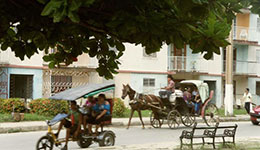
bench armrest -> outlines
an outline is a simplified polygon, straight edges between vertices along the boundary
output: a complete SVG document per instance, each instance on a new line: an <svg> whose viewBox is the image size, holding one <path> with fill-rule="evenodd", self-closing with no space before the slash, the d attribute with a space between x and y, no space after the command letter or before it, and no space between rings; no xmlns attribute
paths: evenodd
<svg viewBox="0 0 260 150"><path fill-rule="evenodd" d="M191 131L184 130L183 132L182 130L182 136L181 134L180 138L192 138L194 133L195 132Z"/></svg>
<svg viewBox="0 0 260 150"><path fill-rule="evenodd" d="M224 131L224 135L229 136L235 136L236 130L234 128L233 130L225 129Z"/></svg>
<svg viewBox="0 0 260 150"><path fill-rule="evenodd" d="M215 136L216 132L216 130L210 130L206 129L206 131L205 129L203 135L209 136L210 137Z"/></svg>

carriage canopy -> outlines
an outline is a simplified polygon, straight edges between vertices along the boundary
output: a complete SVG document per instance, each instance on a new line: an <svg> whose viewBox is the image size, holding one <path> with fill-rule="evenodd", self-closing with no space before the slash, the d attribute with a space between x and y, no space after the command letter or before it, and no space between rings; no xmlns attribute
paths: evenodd
<svg viewBox="0 0 260 150"><path fill-rule="evenodd" d="M59 100L66 100L71 101L76 100L83 97L86 98L86 97L95 95L99 93L111 90L114 90L115 85L114 82L111 81L109 82L97 84L88 84L81 86L69 89L53 95L53 96L50 97L50 99Z"/></svg>
<svg viewBox="0 0 260 150"><path fill-rule="evenodd" d="M186 87L195 86L197 88L201 98L202 102L204 102L208 97L209 99L209 89L208 84L203 82L204 81L198 80L185 80L180 82L181 87Z"/></svg>

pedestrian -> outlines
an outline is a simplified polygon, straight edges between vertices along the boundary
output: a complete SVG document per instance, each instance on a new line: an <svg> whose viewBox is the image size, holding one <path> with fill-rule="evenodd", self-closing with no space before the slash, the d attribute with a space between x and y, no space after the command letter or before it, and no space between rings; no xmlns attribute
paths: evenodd
<svg viewBox="0 0 260 150"><path fill-rule="evenodd" d="M248 114L249 112L250 114L251 109L252 97L251 93L249 92L249 88L246 88L245 92L243 96L243 98L245 102L245 108Z"/></svg>
<svg viewBox="0 0 260 150"><path fill-rule="evenodd" d="M170 99L170 95L175 92L175 82L173 81L173 77L170 75L168 75L167 78L168 82L168 86L167 86L161 89L165 89L165 91L160 91L159 94L161 98L164 98L166 94L167 96L168 101Z"/></svg>

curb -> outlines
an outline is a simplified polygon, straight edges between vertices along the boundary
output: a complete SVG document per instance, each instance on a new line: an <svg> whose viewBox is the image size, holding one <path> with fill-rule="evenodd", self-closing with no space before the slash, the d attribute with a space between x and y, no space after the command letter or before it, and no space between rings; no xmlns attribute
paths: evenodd
<svg viewBox="0 0 260 150"><path fill-rule="evenodd" d="M0 134L9 133L24 132L40 131L47 131L48 127L47 125L43 126L44 125L38 125L40 126L35 126L19 127L11 127L13 128L9 127L5 128L0 128ZM58 126L56 125L52 127L54 128L52 129L57 130L58 128Z"/></svg>
<svg viewBox="0 0 260 150"><path fill-rule="evenodd" d="M47 125L34 125L36 126L32 126L16 127L0 127L0 134L9 133L23 132L40 131L46 131L48 129ZM220 122L237 122L246 121L250 121L250 119L249 117L237 118L233 117L235 118L220 118ZM127 121L114 121L111 126L110 124L109 127L126 127L128 123L128 118ZM141 122L138 120L136 120L131 122L131 126L141 126ZM198 118L195 120L199 123L204 123L204 120L202 118ZM143 120L143 121L146 126L149 125L150 125L150 121L147 119ZM57 124L52 127L55 131L58 128L58 124ZM167 124L166 120L164 123L165 124Z"/></svg>

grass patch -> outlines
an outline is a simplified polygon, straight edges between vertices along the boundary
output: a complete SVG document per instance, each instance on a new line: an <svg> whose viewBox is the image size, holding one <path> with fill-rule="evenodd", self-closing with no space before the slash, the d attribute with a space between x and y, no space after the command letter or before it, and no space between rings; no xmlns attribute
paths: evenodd
<svg viewBox="0 0 260 150"><path fill-rule="evenodd" d="M247 113L245 109L243 108L239 109L233 109L233 112L234 116L239 115L247 115ZM219 115L223 117L225 116L225 109L223 108L219 108Z"/></svg>
<svg viewBox="0 0 260 150"><path fill-rule="evenodd" d="M126 110L123 115L124 116L120 117L113 115L114 118L128 118L130 116L131 112L131 110L130 109L126 109ZM150 117L151 110L144 110L140 112L142 113L142 117ZM133 117L138 117L138 113L139 112L135 111Z"/></svg>
<svg viewBox="0 0 260 150"><path fill-rule="evenodd" d="M10 129L9 128L8 133L14 133L21 132L21 129Z"/></svg>
<svg viewBox="0 0 260 150"><path fill-rule="evenodd" d="M50 120L54 117L52 116L50 116L48 117L35 114L33 114L25 113L24 116L24 120L22 121L41 121ZM11 114L0 114L0 122L15 122L13 119Z"/></svg>
<svg viewBox="0 0 260 150"><path fill-rule="evenodd" d="M53 116L50 116L46 117L48 116L43 116L35 114L25 114L24 121L42 121L49 120L53 119Z"/></svg>

